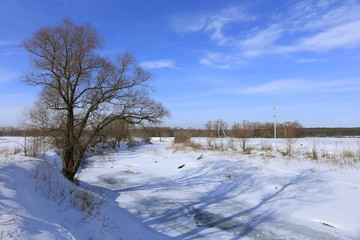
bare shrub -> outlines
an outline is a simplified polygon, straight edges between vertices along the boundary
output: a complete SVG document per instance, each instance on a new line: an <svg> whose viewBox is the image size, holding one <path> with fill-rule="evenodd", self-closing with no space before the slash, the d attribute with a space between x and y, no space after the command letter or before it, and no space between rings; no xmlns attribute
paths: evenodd
<svg viewBox="0 0 360 240"><path fill-rule="evenodd" d="M24 154L27 156L37 157L35 156L41 151L42 145L43 143L42 138L38 137L30 137L29 140L29 144L25 147L27 147L27 149L26 151L28 155Z"/></svg>
<svg viewBox="0 0 360 240"><path fill-rule="evenodd" d="M314 139L314 144L312 150L312 159L314 160L318 160L318 154L316 148L316 143Z"/></svg>
<svg viewBox="0 0 360 240"><path fill-rule="evenodd" d="M356 155L352 150L348 149L344 149L341 154L341 157L345 159L350 159L355 158L355 154Z"/></svg>
<svg viewBox="0 0 360 240"><path fill-rule="evenodd" d="M180 131L176 133L175 136L174 140L174 144L183 143L184 143L190 140L191 138L192 137L190 132L186 131Z"/></svg>
<svg viewBox="0 0 360 240"><path fill-rule="evenodd" d="M98 195L86 189L73 188L68 192L69 194L69 200L71 204L71 206L78 210L83 212L83 216L82 220L84 221L89 218L93 219L99 215L100 215L102 207L106 201L106 200L102 194L102 196L98 196Z"/></svg>
<svg viewBox="0 0 360 240"><path fill-rule="evenodd" d="M244 120L240 127L237 131L236 136L237 137L241 139L241 148L244 153L248 152L249 151L247 148L247 144L249 140L250 139L248 138L252 136L251 123L251 122Z"/></svg>
<svg viewBox="0 0 360 240"><path fill-rule="evenodd" d="M205 148L199 143L197 143L193 141L187 141L181 144L173 144L171 148L174 149L173 152L174 153L178 151L184 151L190 148L190 149L197 150L202 150Z"/></svg>
<svg viewBox="0 0 360 240"><path fill-rule="evenodd" d="M314 143L312 148L311 151L306 151L304 155L306 156L304 157L314 160L316 160L317 162L318 158L318 154L316 148L316 143L314 139Z"/></svg>
<svg viewBox="0 0 360 240"><path fill-rule="evenodd" d="M54 147L54 146L47 142L46 139L47 138L36 136L38 137L29 137L25 136L23 142L17 142L21 145L22 149L23 152L25 156L29 156L36 157L39 152ZM20 147L19 149L15 149L13 154L17 154L15 152L17 152L21 151Z"/></svg>
<svg viewBox="0 0 360 240"><path fill-rule="evenodd" d="M241 138L241 148L244 153L247 151L247 146L248 138Z"/></svg>
<svg viewBox="0 0 360 240"><path fill-rule="evenodd" d="M321 153L321 157L325 159L330 158L330 156L329 152L325 149L323 149Z"/></svg>
<svg viewBox="0 0 360 240"><path fill-rule="evenodd" d="M203 146L199 143L197 143L193 141L189 141L185 143L186 148L187 147L190 147L195 150L199 150L203 149Z"/></svg>
<svg viewBox="0 0 360 240"><path fill-rule="evenodd" d="M261 142L260 149L262 151L269 152L267 151L272 151L273 149L273 147L271 143L265 142Z"/></svg>
<svg viewBox="0 0 360 240"><path fill-rule="evenodd" d="M210 149L212 149L214 140L215 139L211 137L207 137L206 139L207 147Z"/></svg>
<svg viewBox="0 0 360 240"><path fill-rule="evenodd" d="M22 149L18 147L16 148L14 148L13 153L14 155L18 154L22 152Z"/></svg>
<svg viewBox="0 0 360 240"><path fill-rule="evenodd" d="M141 145L143 143L140 141L138 141L131 138L129 138L126 143L127 147L130 148L137 147Z"/></svg>
<svg viewBox="0 0 360 240"><path fill-rule="evenodd" d="M215 140L213 145L212 146L211 150L216 151L224 151L226 150L225 147L223 140L219 141L217 141Z"/></svg>
<svg viewBox="0 0 360 240"><path fill-rule="evenodd" d="M233 151L237 151L237 150L234 139L233 138L229 138L227 142L227 148Z"/></svg>
<svg viewBox="0 0 360 240"><path fill-rule="evenodd" d="M285 147L285 151L283 152L281 152L283 156L292 156L292 153L295 145L296 139L291 138L287 138L286 140Z"/></svg>
<svg viewBox="0 0 360 240"><path fill-rule="evenodd" d="M318 161L316 160L318 160L318 156L316 150L317 149L313 149L310 151L306 151L304 154L305 157L310 159Z"/></svg>
<svg viewBox="0 0 360 240"><path fill-rule="evenodd" d="M246 146L246 148L244 149L242 149L244 154L251 154L253 150L253 147L251 146Z"/></svg>
<svg viewBox="0 0 360 240"><path fill-rule="evenodd" d="M7 158L8 157L10 153L8 148L0 148L0 155L2 155L6 157Z"/></svg>

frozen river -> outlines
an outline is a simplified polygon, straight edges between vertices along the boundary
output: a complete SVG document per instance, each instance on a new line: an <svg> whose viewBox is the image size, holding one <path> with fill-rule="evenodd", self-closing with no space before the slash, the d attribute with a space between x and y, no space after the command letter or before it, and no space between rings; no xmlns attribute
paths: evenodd
<svg viewBox="0 0 360 240"><path fill-rule="evenodd" d="M261 162L250 162L238 154L222 154L210 152L176 151L170 147L171 143L157 143L130 150L125 150L91 158L87 168L81 171L80 179L89 184L102 187L110 199L140 218L146 225L174 239L329 239L353 239L341 233L333 226L321 221L319 216L306 216L309 212L309 206L319 204L319 201L326 200L326 194L330 194L330 189L321 188L320 173L305 167L300 167L284 170L277 165L265 164ZM205 155L203 159L197 159L201 154ZM307 223L304 219L314 219ZM301 211L302 205L306 207ZM301 216L298 221L296 216Z"/></svg>

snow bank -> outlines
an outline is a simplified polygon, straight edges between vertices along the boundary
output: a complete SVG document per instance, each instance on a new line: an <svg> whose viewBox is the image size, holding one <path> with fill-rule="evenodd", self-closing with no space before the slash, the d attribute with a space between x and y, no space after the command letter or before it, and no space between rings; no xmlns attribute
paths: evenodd
<svg viewBox="0 0 360 240"><path fill-rule="evenodd" d="M0 183L0 233L1 239L96 239L165 239L161 234L156 232L126 210L119 207L117 203L107 197L104 190L84 184L82 188L68 181L60 174L59 169L48 162L37 158L26 157L16 149L21 148L21 138L0 138ZM54 152L49 152L41 156L53 156L48 159L52 162L57 159ZM91 212L91 203L96 203ZM88 201L82 203L82 198Z"/></svg>

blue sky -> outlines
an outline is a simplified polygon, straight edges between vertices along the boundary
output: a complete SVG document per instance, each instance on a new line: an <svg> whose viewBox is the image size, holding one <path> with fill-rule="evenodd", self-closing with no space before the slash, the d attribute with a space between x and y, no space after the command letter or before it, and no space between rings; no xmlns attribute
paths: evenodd
<svg viewBox="0 0 360 240"><path fill-rule="evenodd" d="M277 106L277 117L280 122L297 120L307 127L351 127L360 126L360 1L326 0L244 0L240 1L178 0L76 0L0 0L0 126L17 125L24 108L33 104L40 89L21 84L21 76L29 67L28 54L18 46L22 40L30 36L41 27L54 24L69 16L77 24L89 22L98 29L105 42L100 54L111 57L128 50L135 55L142 66L155 74L152 84L156 90L153 97L162 102L171 112L172 116L163 123L168 126L191 127L203 127L206 121L220 119L230 123L246 120L263 122L272 120L274 102Z"/></svg>

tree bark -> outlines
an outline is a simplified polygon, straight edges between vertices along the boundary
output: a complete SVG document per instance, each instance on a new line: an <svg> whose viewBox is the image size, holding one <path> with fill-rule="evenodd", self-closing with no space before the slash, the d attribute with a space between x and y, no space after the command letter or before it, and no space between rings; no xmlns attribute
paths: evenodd
<svg viewBox="0 0 360 240"><path fill-rule="evenodd" d="M73 110L70 108L67 115L66 129L64 141L64 145L62 155L62 171L65 177L69 179L71 181L73 181L74 175L73 171L74 167L74 149L75 151L74 142L74 119Z"/></svg>

